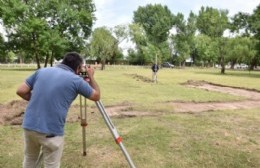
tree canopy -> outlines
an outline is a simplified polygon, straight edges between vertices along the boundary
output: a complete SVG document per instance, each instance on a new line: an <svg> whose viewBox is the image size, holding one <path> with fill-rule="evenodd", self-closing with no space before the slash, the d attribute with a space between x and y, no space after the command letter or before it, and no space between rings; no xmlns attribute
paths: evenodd
<svg viewBox="0 0 260 168"><path fill-rule="evenodd" d="M156 44L164 42L168 39L169 31L172 27L173 25L173 21L174 17L170 10L169 10L167 6L162 6L161 4L157 4L153 5L149 4L144 7L139 7L136 12L135 10L134 13L134 18L133 16L134 23L139 23L144 29L148 38L151 43Z"/></svg>
<svg viewBox="0 0 260 168"><path fill-rule="evenodd" d="M167 6L159 4L150 4L138 7L133 13L133 22L128 25L117 25L111 28L105 27L99 27L92 31L92 27L95 20L95 6L91 0L65 0L63 1L51 0L46 1L42 0L35 1L31 0L22 1L18 0L2 0L0 3L0 20L7 32L6 38L0 37L0 62L10 62L14 56L13 51L20 60L20 62L36 62L39 68L41 63L52 65L54 59L60 59L64 52L69 51L76 51L89 56L96 61L102 63L102 70L107 62L114 63L127 60L129 64L144 65L150 64L155 62L160 63L167 61L184 66L190 57L193 65L208 66L221 65L221 73L225 73L226 64L232 67L236 64L248 64L251 70L260 65L260 3L256 8L252 14L239 12L232 17L228 18L228 10L202 6L197 14L191 12L187 18L181 13L173 14ZM132 44L128 49L128 55L123 56L122 50L119 46L124 42L130 40ZM227 38L226 34L227 32L231 32Z"/></svg>
<svg viewBox="0 0 260 168"><path fill-rule="evenodd" d="M105 67L106 60L107 61L112 60L114 56L115 57L119 55L118 54L120 55L120 52L118 47L118 43L117 39L113 36L109 29L105 27L99 27L101 28L96 28L93 33L92 36L90 43L90 48L91 52L90 52L92 56L98 60L100 60L102 65L102 71Z"/></svg>
<svg viewBox="0 0 260 168"><path fill-rule="evenodd" d="M51 54L51 63L54 57L57 58L61 56L65 51L69 50L80 51L85 44L84 39L88 38L91 33L91 29L95 18L93 14L94 10L94 5L91 0L84 0L70 1L66 0L62 1L52 0L44 1L46 0L37 0L39 1L29 0L24 1L16 0L2 0L0 3L0 18L2 18L5 27L6 27L9 46L9 50L12 50L19 54L25 52L24 57L29 57L37 62L38 68L40 68L40 62L45 59L46 64Z"/></svg>

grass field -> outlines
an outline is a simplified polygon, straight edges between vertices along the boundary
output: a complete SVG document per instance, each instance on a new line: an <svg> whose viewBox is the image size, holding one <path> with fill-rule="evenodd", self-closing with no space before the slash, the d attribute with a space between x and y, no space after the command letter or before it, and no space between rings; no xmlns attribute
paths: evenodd
<svg viewBox="0 0 260 168"><path fill-rule="evenodd" d="M260 108L256 109L242 110L231 110L195 113L193 114L185 113L174 113L172 108L164 102L177 101L209 102L220 101L242 100L245 98L238 96L234 96L227 94L186 87L180 84L190 80L203 80L223 85L255 89L260 91L260 72L236 71L229 71L224 75L220 75L219 69L198 69L194 68L178 69L163 69L158 72L158 84L148 82L152 75L150 68L122 67L109 67L104 71L96 70L96 78L101 88L102 94L102 100L105 106L125 104L132 104L134 109L138 111L148 111L152 113L162 112L164 115L123 118L111 117L119 133L123 137L123 142L127 149L137 168L186 168L190 167L199 168L203 167L218 168L237 168L260 167ZM67 123L65 130L65 139L66 143L62 160L62 168L96 167L99 168L117 168L128 167L127 163L119 148L115 143L101 116L97 113L90 113L87 130L87 157L82 157L82 141L81 128L79 123ZM0 167L16 168L21 167L23 156L23 145L22 130L20 126L0 126ZM0 103L3 104L19 99L15 94L16 87L33 71L14 70L6 69L0 71ZM89 106L93 104L88 101ZM74 103L78 103L78 99Z"/></svg>

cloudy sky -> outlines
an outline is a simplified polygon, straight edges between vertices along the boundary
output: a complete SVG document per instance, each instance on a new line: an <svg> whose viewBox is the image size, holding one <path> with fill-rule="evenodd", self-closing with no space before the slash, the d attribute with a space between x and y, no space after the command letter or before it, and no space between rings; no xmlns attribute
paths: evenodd
<svg viewBox="0 0 260 168"><path fill-rule="evenodd" d="M252 13L253 11L260 2L259 0L93 0L96 6L96 11L95 15L97 19L94 28L104 26L110 27L114 27L115 25L131 23L133 16L133 12L137 10L139 6L144 6L148 4L159 4L166 5L170 9L173 14L182 13L187 17L191 10L192 11L197 14L201 6L206 6L213 7L219 9L227 9L229 12L229 16L233 16L235 14L239 12L243 12Z"/></svg>

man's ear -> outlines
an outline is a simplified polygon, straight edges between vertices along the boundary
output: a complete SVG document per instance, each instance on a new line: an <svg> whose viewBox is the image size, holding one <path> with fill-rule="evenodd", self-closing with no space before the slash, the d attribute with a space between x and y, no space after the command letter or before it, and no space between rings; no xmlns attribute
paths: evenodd
<svg viewBox="0 0 260 168"><path fill-rule="evenodd" d="M78 66L76 69L75 73L78 74L79 74L79 73L81 70L81 66Z"/></svg>

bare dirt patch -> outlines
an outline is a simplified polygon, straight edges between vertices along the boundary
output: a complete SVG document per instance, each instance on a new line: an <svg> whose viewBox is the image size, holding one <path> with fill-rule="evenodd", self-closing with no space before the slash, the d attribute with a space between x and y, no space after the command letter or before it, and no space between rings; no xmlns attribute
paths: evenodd
<svg viewBox="0 0 260 168"><path fill-rule="evenodd" d="M138 80L136 81L140 81L149 83L153 83L154 81L152 79L145 76L140 75L136 74L124 74L131 77L133 77L131 78Z"/></svg>
<svg viewBox="0 0 260 168"><path fill-rule="evenodd" d="M227 93L232 95L245 97L251 100L260 100L260 91L253 89L244 88L238 87L234 87L217 84L211 83L212 82L202 81L197 81L189 80L185 83L182 84L185 85L189 87L204 89L210 91L214 91L218 92Z"/></svg>
<svg viewBox="0 0 260 168"><path fill-rule="evenodd" d="M260 91L252 89L233 87L220 85L203 81L196 81L190 80L182 84L188 87L190 87L225 93L234 95L238 96L242 96L247 99L242 101L222 102L182 102L178 101L172 102L168 102L173 108L173 112L178 112L195 113L200 112L221 110L232 109L245 109L256 108L260 107ZM10 102L6 104L0 104L0 125L21 125L22 121L27 102L22 100L16 100ZM130 103L124 103L114 106L109 106L105 107L107 113L110 116L121 118L127 117L148 116L153 116L160 115L160 113L156 113L145 111L138 111L134 110L134 106ZM69 114L67 118L67 122L79 122L80 118L79 105L75 105L70 108ZM152 82L152 80L142 76L139 76L135 74L131 74L132 77L145 82ZM88 107L87 112L93 116L99 113L97 107Z"/></svg>
<svg viewBox="0 0 260 168"><path fill-rule="evenodd" d="M190 80L185 83L182 84L186 86L190 87L202 89L210 91L214 91L224 93L245 97L248 99L246 100L241 101L221 102L205 102L201 103L195 102L170 102L174 109L174 112L189 112L191 113L196 112L213 111L231 109L235 110L236 109L245 109L256 108L260 107L260 92L256 90L252 89L243 88L226 86L212 83L205 81L196 81Z"/></svg>
<svg viewBox="0 0 260 168"><path fill-rule="evenodd" d="M4 124L19 125L20 125L24 114L25 108L27 104L27 101L19 100L15 100L3 105L0 104L0 125Z"/></svg>
<svg viewBox="0 0 260 168"><path fill-rule="evenodd" d="M27 105L27 101L20 100L16 100L10 102L6 104L0 104L0 125L21 125L26 107ZM147 116L152 116L159 115L158 113L154 114L150 112L141 111L137 111L133 110L133 106L129 104L123 103L124 104L113 106L109 106L105 107L105 109L108 115L112 117L124 118L128 117ZM80 106L78 105L73 105L70 109L67 118L67 122L80 122ZM92 119L96 117L96 116L99 112L96 106L91 107L87 106L87 111L88 119Z"/></svg>

